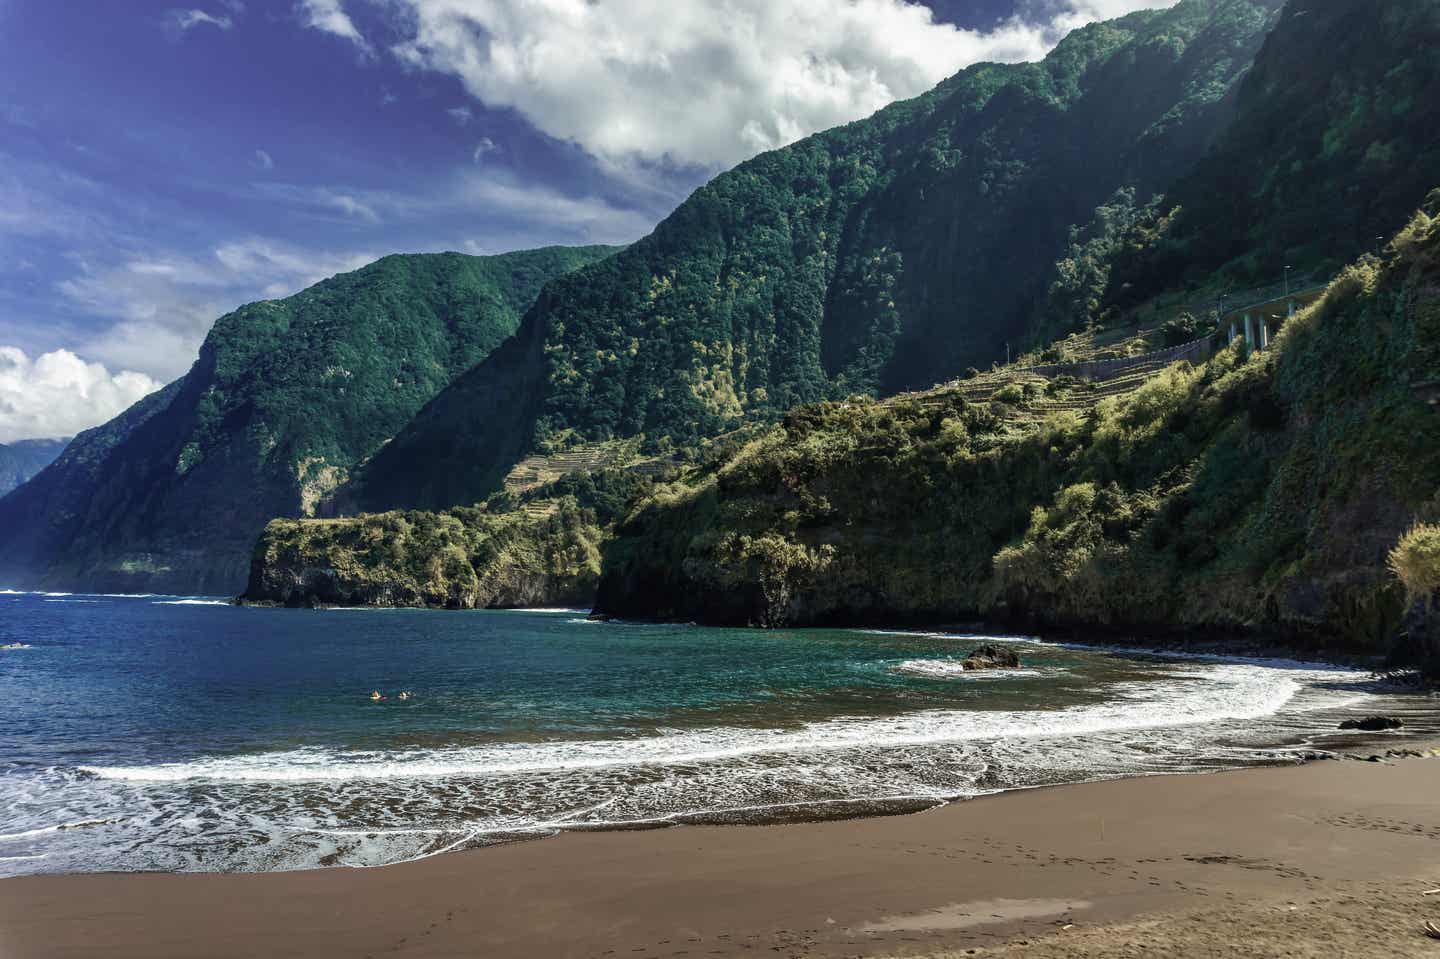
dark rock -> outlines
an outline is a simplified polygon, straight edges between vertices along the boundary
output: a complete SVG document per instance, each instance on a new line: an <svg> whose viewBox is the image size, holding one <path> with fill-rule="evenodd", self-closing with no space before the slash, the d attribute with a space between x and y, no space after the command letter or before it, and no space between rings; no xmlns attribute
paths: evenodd
<svg viewBox="0 0 1440 959"><path fill-rule="evenodd" d="M962 665L965 670L1005 669L1017 668L1021 665L1018 654L1012 649L991 644L987 644L974 650L963 661Z"/></svg>
<svg viewBox="0 0 1440 959"><path fill-rule="evenodd" d="M608 614L599 612L592 612L587 615L586 619L589 621L600 622L608 622L615 618Z"/></svg>
<svg viewBox="0 0 1440 959"><path fill-rule="evenodd" d="M1374 716L1344 721L1338 727L1343 730L1382 731L1402 728L1404 724L1400 719L1392 717Z"/></svg>

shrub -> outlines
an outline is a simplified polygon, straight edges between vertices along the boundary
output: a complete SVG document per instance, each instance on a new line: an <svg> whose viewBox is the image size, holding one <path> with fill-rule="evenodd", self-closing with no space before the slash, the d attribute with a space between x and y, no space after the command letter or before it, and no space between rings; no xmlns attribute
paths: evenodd
<svg viewBox="0 0 1440 959"><path fill-rule="evenodd" d="M1205 326L1203 322L1187 311L1167 322L1162 328L1162 334L1165 346L1176 346L1193 341L1201 336Z"/></svg>
<svg viewBox="0 0 1440 959"><path fill-rule="evenodd" d="M1025 398L1024 388L1019 383L1010 383L995 392L993 400L1011 405L1017 405L1023 402Z"/></svg>
<svg viewBox="0 0 1440 959"><path fill-rule="evenodd" d="M1404 586L1411 600L1428 600L1440 591L1440 525L1417 524L1401 538L1389 555L1388 565Z"/></svg>

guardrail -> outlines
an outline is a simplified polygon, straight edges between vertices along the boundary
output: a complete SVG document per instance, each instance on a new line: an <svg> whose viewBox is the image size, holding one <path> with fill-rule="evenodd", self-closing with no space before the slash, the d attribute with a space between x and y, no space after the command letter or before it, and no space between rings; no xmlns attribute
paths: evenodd
<svg viewBox="0 0 1440 959"><path fill-rule="evenodd" d="M1158 363L1167 364L1209 352L1212 345L1213 333L1183 344L1134 356L1066 363L1048 364L1018 368L1015 372L1028 372L1052 378L1056 376L1067 375L1080 379L1103 381L1119 373L1141 366Z"/></svg>

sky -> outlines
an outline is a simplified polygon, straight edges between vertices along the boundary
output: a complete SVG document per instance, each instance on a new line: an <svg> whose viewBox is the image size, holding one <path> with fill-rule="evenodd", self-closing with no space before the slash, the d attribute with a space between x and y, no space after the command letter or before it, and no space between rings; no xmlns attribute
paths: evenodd
<svg viewBox="0 0 1440 959"><path fill-rule="evenodd" d="M489 254L552 244L626 243L642 237L700 183L746 158L923 92L972 62L1036 60L1074 26L1175 0L634 0L190 0L181 4L143 0L0 0L0 441L69 435L100 423L187 370L213 320L245 302L283 296L392 252L456 251Z"/></svg>

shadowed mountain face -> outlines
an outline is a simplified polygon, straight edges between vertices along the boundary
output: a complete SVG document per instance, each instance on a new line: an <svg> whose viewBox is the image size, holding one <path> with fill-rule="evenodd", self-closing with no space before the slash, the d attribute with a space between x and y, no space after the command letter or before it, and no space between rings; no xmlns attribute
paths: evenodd
<svg viewBox="0 0 1440 959"><path fill-rule="evenodd" d="M7 444L0 444L0 497L11 491L41 471L58 457L69 443L69 439L32 439L18 441Z"/></svg>
<svg viewBox="0 0 1440 959"><path fill-rule="evenodd" d="M550 286L526 318L517 337L436 399L374 462L350 494L367 508L438 507L480 499L515 460L537 443L644 434L652 446L680 445L824 397L920 387L1005 356L1007 341L1022 336L1074 225L1124 187L1142 202L1191 168L1233 114L1232 93L1277 15L1280 0L1186 0L1168 11L1140 13L1075 32L1041 63L970 67L925 95L746 162L699 189L644 241Z"/></svg>
<svg viewBox="0 0 1440 959"><path fill-rule="evenodd" d="M1440 178L1440 3L1435 0L1291 0L1239 90L1237 116L1204 159L1168 192L1165 208L1178 210L1130 260L1117 263L1110 296L1124 305L1188 283L1201 285L1219 269L1238 287L1273 281L1287 266L1330 274L1362 252L1376 252Z"/></svg>
<svg viewBox="0 0 1440 959"><path fill-rule="evenodd" d="M426 402L509 337L543 285L560 274L613 253L612 247L555 248L489 257L443 254L387 257L362 269L323 282L288 299L250 304L218 320L189 373L105 425L81 434L55 463L0 502L0 580L7 585L47 585L123 591L233 593L243 585L253 543L268 518L312 515L323 497L343 482L351 469L390 439Z"/></svg>

